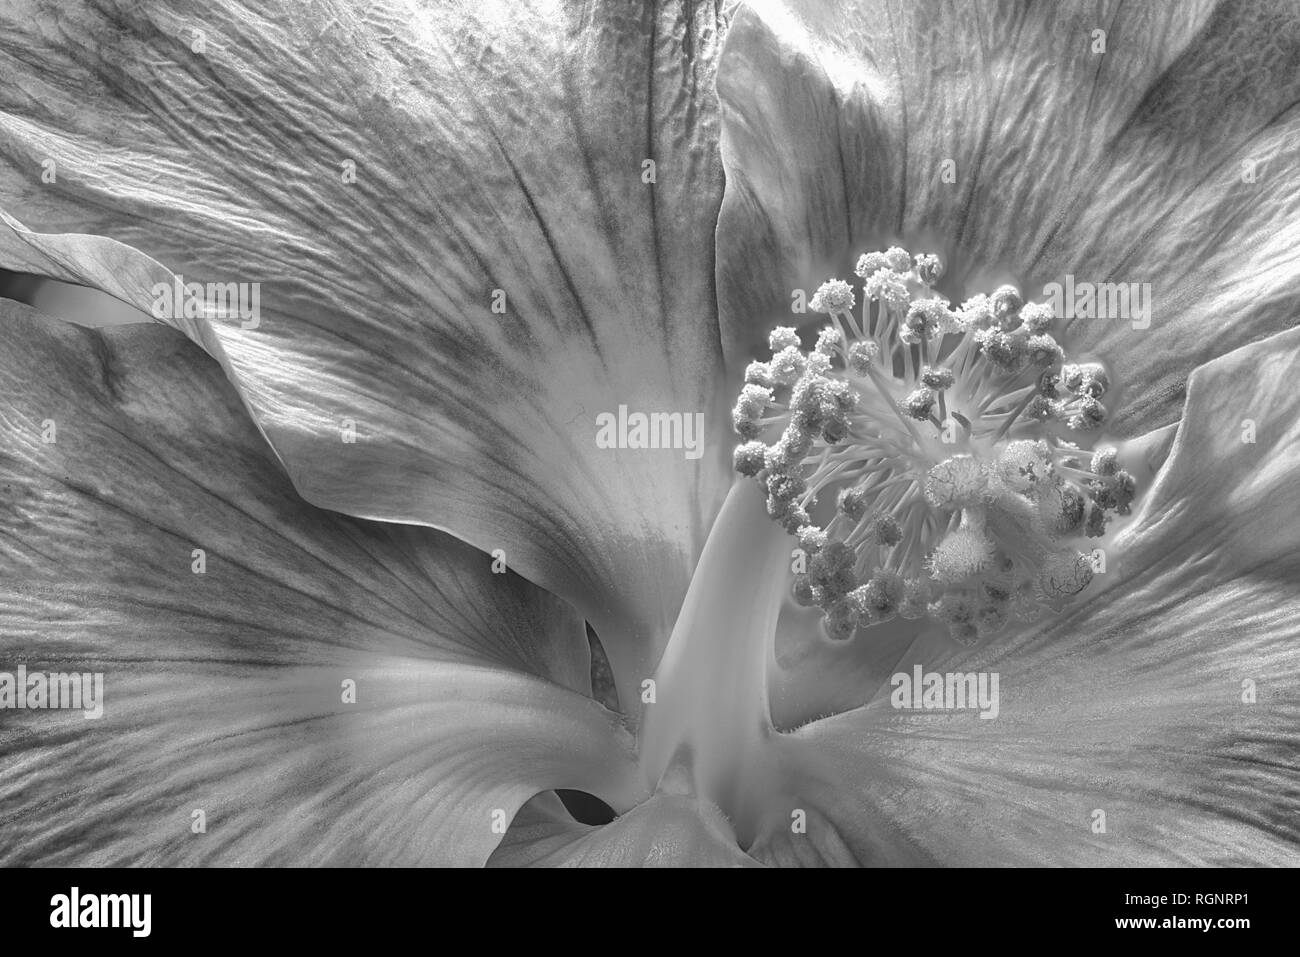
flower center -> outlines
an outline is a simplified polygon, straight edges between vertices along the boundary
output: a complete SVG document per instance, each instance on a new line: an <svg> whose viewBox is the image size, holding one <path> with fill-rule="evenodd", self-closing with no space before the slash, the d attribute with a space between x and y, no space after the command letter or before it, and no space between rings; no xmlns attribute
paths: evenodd
<svg viewBox="0 0 1300 957"><path fill-rule="evenodd" d="M796 602L821 608L826 635L839 641L895 616L939 619L955 641L967 643L999 631L1011 617L1032 621L1044 607L1056 608L1087 587L1092 577L1092 549L1080 550L1085 539L1101 537L1114 514L1128 514L1137 487L1112 448L1088 449L1082 442L1105 422L1108 376L1099 363L1070 364L1051 330L1056 318L1048 304L1026 303L1016 288L1007 285L953 307L932 288L942 272L938 257L895 248L861 256L855 271L863 281L860 311L854 287L838 278L822 284L809 305L830 318L812 350L804 351L794 328L779 327L770 335L771 361L751 363L732 420L743 441L735 450L734 467L765 490L768 515L795 537L805 557L792 585Z"/></svg>

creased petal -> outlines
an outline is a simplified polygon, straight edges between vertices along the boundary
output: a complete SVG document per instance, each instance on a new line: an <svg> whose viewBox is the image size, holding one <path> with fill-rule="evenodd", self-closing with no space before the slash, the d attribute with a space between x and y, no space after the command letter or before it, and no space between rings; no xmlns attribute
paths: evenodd
<svg viewBox="0 0 1300 957"><path fill-rule="evenodd" d="M597 867L753 867L759 865L739 849L729 823L717 808L684 796L658 795L607 825L593 827L574 822L553 795L540 795L521 809L507 836L489 860L489 866L506 867L530 866Z"/></svg>
<svg viewBox="0 0 1300 957"><path fill-rule="evenodd" d="M712 418L721 357L713 283L713 227L722 187L712 83L718 31L714 4L637 5L325 2L308 7L243 0L159 8L131 2L57 4L24 0L0 14L0 72L15 79L0 91L0 196L11 218L0 229L0 265L96 285L149 311L159 265L198 282L261 282L260 325L229 319L175 321L223 365L303 496L317 505L368 518L434 525L489 551L502 548L511 569L580 604L612 656L626 695L651 670L727 482L725 422ZM697 450L597 447L597 415L628 410L707 417ZM42 181L45 160L54 161L55 182ZM357 441L339 440L350 422Z"/></svg>
<svg viewBox="0 0 1300 957"><path fill-rule="evenodd" d="M300 501L215 363L173 330L152 326L83 330L0 300L0 380L6 400L0 456L0 671L103 673L103 717L88 719L78 710L4 710L0 719L0 820L5 864L482 864L516 809L541 789L584 788L623 810L639 799L628 734L618 718L591 700L584 622L571 607L512 574L493 574L490 557L432 529L374 524L321 510ZM206 833L192 833L195 810L204 812Z"/></svg>
<svg viewBox="0 0 1300 957"><path fill-rule="evenodd" d="M1106 865L1297 865L1300 861L1300 529L1300 485L1294 481L1295 450L1300 443L1300 394L1292 384L1300 359L1300 330L1293 330L1218 358L1191 376L1184 415L1169 459L1134 522L1115 543L1102 589L1074 611L1039 628L964 654L955 650L925 663L927 671L999 673L1000 705L996 719L981 719L975 711L908 712L891 708L888 690L864 708L809 725L781 740L790 781L800 783L810 822L808 841L775 829L752 849L760 860L785 862ZM1256 423L1255 442L1243 442L1247 419Z"/></svg>
<svg viewBox="0 0 1300 957"><path fill-rule="evenodd" d="M719 301L725 341L744 346L726 358L734 368L759 354L768 328L791 317L792 290L811 291L832 273L846 278L858 253L895 241L943 256L951 268L939 288L955 299L1013 280L1036 299L1055 281L1150 283L1150 328L1140 329L1143 318L1076 320L1070 329L1071 351L1106 360L1120 385L1113 423L1128 436L1176 421L1189 372L1212 357L1295 324L1300 297L1300 111L1300 14L1287 2L1161 4L1100 2L947 4L864 0L782 3L763 0L742 11L730 29L719 75L727 188L719 227ZM1105 31L1105 53L1097 52L1095 30Z"/></svg>

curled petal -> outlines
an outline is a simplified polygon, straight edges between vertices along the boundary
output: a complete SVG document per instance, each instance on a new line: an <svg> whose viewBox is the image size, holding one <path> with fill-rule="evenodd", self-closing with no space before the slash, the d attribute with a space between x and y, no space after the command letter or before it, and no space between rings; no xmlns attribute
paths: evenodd
<svg viewBox="0 0 1300 957"><path fill-rule="evenodd" d="M714 307L712 237L721 184L711 83L719 30L713 5L672 3L658 6L426 3L271 5L249 0L158 7L130 2L60 4L23 0L0 13L0 110L0 266L100 287L150 313L154 308L218 359L305 499L338 512L442 528L486 551L504 549L513 570L578 604L602 636L627 695L653 666L726 483L727 424L714 405L721 351ZM175 274L197 283L261 283L258 316L178 316L163 300ZM597 417L621 409L707 420L689 434L679 418L669 448L601 447ZM339 441L350 422L356 441Z"/></svg>
<svg viewBox="0 0 1300 957"><path fill-rule="evenodd" d="M584 621L569 605L511 574L494 574L490 557L434 530L372 523L320 510L299 499L215 363L173 330L145 325L90 331L45 318L13 303L0 302L0 383L9 399L0 447L0 670L102 675L102 717L88 719L78 710L6 710L0 726L0 798L5 808L5 864L482 864L516 809L538 791L582 787L623 811L640 798L628 734L618 717L591 701Z"/></svg>
<svg viewBox="0 0 1300 957"><path fill-rule="evenodd" d="M657 795L609 824L595 828L574 822L553 795L540 795L521 809L508 834L489 861L489 866L602 867L754 867L758 863L739 850L728 821L717 808L684 796Z"/></svg>

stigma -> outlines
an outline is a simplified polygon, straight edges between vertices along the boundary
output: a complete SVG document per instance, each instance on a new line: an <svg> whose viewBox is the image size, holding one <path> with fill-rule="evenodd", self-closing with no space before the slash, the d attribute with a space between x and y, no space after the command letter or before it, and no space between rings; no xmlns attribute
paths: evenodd
<svg viewBox="0 0 1300 957"><path fill-rule="evenodd" d="M893 617L937 619L955 641L967 644L996 633L1011 620L1035 620L1045 608L1059 610L1087 588L1092 578L1091 539L1101 538L1115 515L1128 515L1137 487L1112 447L1089 448L1089 441L1105 423L1109 376L1099 363L1070 363L1052 331L1057 318L1047 304L1028 302L1009 285L953 305L933 288L943 272L939 257L894 248L861 256L855 270L861 286L835 278L819 287L808 305L829 318L809 350L792 327L775 328L770 337L771 359L750 363L732 418L741 441L734 453L735 469L762 485L769 516L795 538L805 561L791 584L795 601L821 610L826 636L839 641Z"/></svg>

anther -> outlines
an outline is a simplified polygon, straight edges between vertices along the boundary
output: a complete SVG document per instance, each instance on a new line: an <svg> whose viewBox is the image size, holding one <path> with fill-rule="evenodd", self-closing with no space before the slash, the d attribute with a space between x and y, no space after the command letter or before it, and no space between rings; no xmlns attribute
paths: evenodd
<svg viewBox="0 0 1300 957"><path fill-rule="evenodd" d="M737 472L764 484L768 514L795 538L808 557L808 572L793 578L794 601L821 610L827 636L843 641L895 616L941 620L955 641L968 642L996 633L1011 620L1034 620L1045 606L1057 607L1088 586L1092 562L1074 543L1105 535L1111 517L1130 513L1137 485L1114 449L1084 450L1066 436L1093 433L1105 422L1109 377L1099 363L1069 363L1052 329L1054 317L1048 304L1027 302L1013 285L968 298L956 310L932 288L943 273L938 257L895 248L861 255L855 269L862 291L836 278L820 285L810 306L832 318L806 354L793 327L779 327L770 335L771 361L750 363L732 417L742 441L732 457Z"/></svg>
<svg viewBox="0 0 1300 957"><path fill-rule="evenodd" d="M831 280L822 284L809 302L809 307L816 312L830 314L834 314L851 311L855 304L855 295L853 289L848 283L841 280Z"/></svg>

